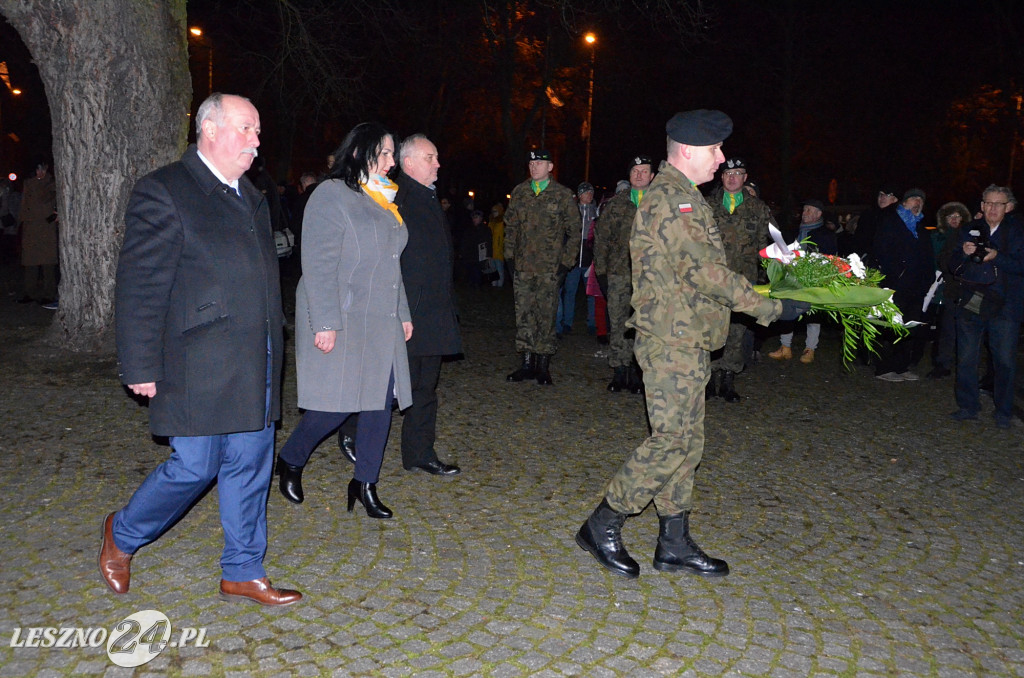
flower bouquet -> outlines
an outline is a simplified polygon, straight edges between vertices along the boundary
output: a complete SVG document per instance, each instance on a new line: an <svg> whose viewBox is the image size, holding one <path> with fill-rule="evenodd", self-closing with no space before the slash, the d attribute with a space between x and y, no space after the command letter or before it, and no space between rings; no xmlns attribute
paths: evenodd
<svg viewBox="0 0 1024 678"><path fill-rule="evenodd" d="M767 270L769 284L754 286L758 292L772 298L802 301L812 305L809 313L825 312L844 327L843 360L848 364L855 358L858 345L862 343L870 351L877 354L875 346L882 327L890 327L900 338L909 333L899 309L891 300L893 291L879 286L884 277L880 271L867 267L855 253L846 258L806 251L798 241L786 246L774 224L769 229L775 242L761 251L762 264Z"/></svg>

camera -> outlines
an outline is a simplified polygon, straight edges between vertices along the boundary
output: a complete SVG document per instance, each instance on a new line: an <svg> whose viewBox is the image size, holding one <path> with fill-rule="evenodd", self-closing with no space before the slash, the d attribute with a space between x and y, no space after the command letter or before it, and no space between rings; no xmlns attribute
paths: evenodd
<svg viewBox="0 0 1024 678"><path fill-rule="evenodd" d="M974 253L970 255L970 260L974 263L982 263L988 252L989 244L988 238L979 231L972 230L969 235L971 236L971 240L975 245L975 249Z"/></svg>

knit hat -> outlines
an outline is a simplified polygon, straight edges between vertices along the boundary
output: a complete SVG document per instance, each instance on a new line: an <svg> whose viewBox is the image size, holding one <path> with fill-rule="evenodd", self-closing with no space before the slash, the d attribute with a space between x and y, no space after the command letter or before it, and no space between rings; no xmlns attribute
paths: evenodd
<svg viewBox="0 0 1024 678"><path fill-rule="evenodd" d="M920 197L923 202L926 198L925 192L918 188L909 188L903 195L902 201L904 202L910 198L915 197Z"/></svg>
<svg viewBox="0 0 1024 678"><path fill-rule="evenodd" d="M579 184L577 191L577 195L580 196L588 192L594 192L594 186L588 182L583 182Z"/></svg>

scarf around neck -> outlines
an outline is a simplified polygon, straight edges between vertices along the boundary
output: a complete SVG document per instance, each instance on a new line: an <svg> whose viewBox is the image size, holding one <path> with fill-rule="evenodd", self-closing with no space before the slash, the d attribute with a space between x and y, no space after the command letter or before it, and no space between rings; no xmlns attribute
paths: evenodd
<svg viewBox="0 0 1024 678"><path fill-rule="evenodd" d="M923 213L916 215L910 210L901 205L897 205L897 212L908 229L915 239L918 239L917 225L923 218Z"/></svg>
<svg viewBox="0 0 1024 678"><path fill-rule="evenodd" d="M364 182L360 181L360 186L366 194L384 209L392 213L400 225L404 223L397 207L393 202L398 190L398 186L385 176L377 174L373 174Z"/></svg>

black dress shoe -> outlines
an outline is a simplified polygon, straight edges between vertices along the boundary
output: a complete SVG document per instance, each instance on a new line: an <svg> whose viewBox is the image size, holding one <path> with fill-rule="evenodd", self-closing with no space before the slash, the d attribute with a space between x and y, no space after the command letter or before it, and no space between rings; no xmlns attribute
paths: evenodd
<svg viewBox="0 0 1024 678"><path fill-rule="evenodd" d="M425 463L414 466L407 470L420 470L433 475L448 476L459 474L462 470L457 466L444 463L436 459Z"/></svg>
<svg viewBox="0 0 1024 678"><path fill-rule="evenodd" d="M277 471L280 477L279 488L284 497L294 504L303 504L304 498L301 482L303 467L287 464L283 459L278 458Z"/></svg>

